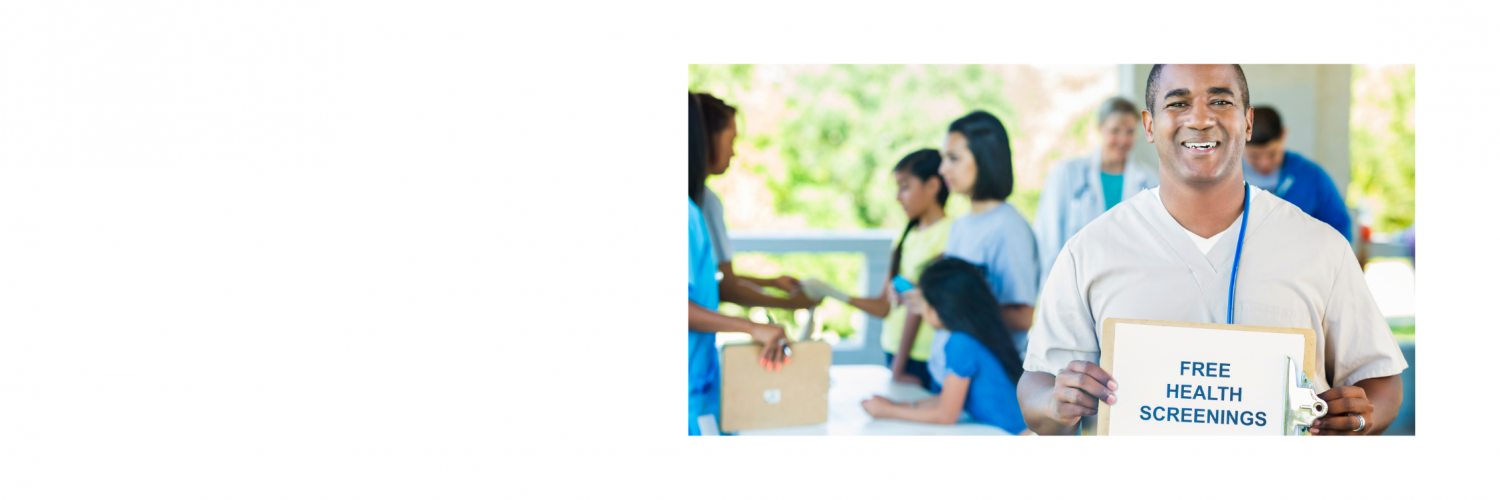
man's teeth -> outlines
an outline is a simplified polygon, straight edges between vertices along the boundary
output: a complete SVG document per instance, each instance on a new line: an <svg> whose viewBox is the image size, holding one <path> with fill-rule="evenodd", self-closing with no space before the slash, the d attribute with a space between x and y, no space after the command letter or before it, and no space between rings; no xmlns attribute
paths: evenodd
<svg viewBox="0 0 1500 500"><path fill-rule="evenodd" d="M1200 143L1183 143L1187 147L1197 149L1208 149L1213 147L1217 145L1217 142L1204 142Z"/></svg>

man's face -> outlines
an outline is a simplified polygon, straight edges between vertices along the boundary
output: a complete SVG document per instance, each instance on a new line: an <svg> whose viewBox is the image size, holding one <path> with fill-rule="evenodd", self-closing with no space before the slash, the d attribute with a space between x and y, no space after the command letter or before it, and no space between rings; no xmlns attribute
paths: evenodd
<svg viewBox="0 0 1500 500"><path fill-rule="evenodd" d="M1245 159L1253 169L1263 175L1269 175L1283 164L1285 149L1284 139L1278 138L1261 145L1246 144L1245 149Z"/></svg>
<svg viewBox="0 0 1500 500"><path fill-rule="evenodd" d="M1253 117L1242 104L1244 90L1239 86L1236 71L1230 65L1170 65L1162 68L1158 82L1157 103L1148 103L1148 111L1143 113L1148 141L1154 144L1160 157L1162 174L1189 183L1214 183L1229 178L1242 168L1240 164L1246 140L1250 134Z"/></svg>

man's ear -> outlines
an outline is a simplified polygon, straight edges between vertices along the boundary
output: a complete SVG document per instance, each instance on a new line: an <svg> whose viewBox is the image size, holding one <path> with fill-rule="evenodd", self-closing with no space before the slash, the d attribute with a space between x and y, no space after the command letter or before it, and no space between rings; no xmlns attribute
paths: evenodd
<svg viewBox="0 0 1500 500"><path fill-rule="evenodd" d="M1288 134L1288 130L1283 124L1283 127L1280 135L1278 139L1284 140L1287 136Z"/></svg>
<svg viewBox="0 0 1500 500"><path fill-rule="evenodd" d="M1246 134L1246 142L1249 142L1253 134L1254 111L1254 107L1248 107L1246 117L1247 122L1246 127L1247 127Z"/></svg>
<svg viewBox="0 0 1500 500"><path fill-rule="evenodd" d="M1142 110L1142 122L1148 143L1154 143L1152 114L1151 116L1150 111Z"/></svg>

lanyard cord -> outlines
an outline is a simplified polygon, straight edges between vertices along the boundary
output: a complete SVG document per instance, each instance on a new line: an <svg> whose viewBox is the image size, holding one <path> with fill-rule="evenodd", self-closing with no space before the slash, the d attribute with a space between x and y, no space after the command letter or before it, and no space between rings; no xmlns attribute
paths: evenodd
<svg viewBox="0 0 1500 500"><path fill-rule="evenodd" d="M1234 312L1235 296L1235 291L1237 280L1237 273L1240 260L1246 226L1247 226L1250 199L1248 190L1249 186L1247 182L1245 185L1244 206L1242 213L1242 217L1241 226L1236 247L1235 258L1232 270L1229 294L1229 302L1227 314L1227 324L1234 324L1233 316Z"/></svg>

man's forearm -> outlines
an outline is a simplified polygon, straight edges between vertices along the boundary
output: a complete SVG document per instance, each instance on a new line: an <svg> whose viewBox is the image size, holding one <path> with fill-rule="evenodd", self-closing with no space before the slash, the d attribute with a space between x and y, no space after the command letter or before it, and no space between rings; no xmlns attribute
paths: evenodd
<svg viewBox="0 0 1500 500"><path fill-rule="evenodd" d="M1369 422L1371 435L1378 435L1383 433L1394 421L1398 415L1403 399L1403 383L1399 374L1385 377L1366 379L1353 384L1364 389L1366 397L1372 404L1375 410L1372 418L1373 422Z"/></svg>
<svg viewBox="0 0 1500 500"><path fill-rule="evenodd" d="M1076 435L1079 423L1065 424L1052 419L1049 414L1050 405L1055 383L1055 376L1047 373L1026 371L1017 387L1018 400L1025 422L1032 431L1040 435Z"/></svg>

